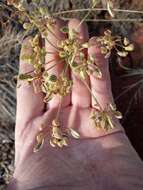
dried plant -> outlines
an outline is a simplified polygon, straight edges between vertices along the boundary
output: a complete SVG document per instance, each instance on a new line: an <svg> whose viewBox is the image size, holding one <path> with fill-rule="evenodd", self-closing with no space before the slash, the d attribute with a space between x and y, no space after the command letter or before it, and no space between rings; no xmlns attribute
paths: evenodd
<svg viewBox="0 0 143 190"><path fill-rule="evenodd" d="M122 38L119 36L112 36L111 32L112 31L108 30L104 32L104 36L98 37L97 41L101 43L101 52L107 56L104 56L108 58L110 55L112 50L114 49L117 53L118 55L122 57L126 57L127 56L129 52L134 50L134 45L130 43L128 39L125 37L122 43Z"/></svg>
<svg viewBox="0 0 143 190"><path fill-rule="evenodd" d="M29 41L33 50L31 55L23 55L22 59L27 60L27 63L33 65L33 71L26 73L20 73L18 77L19 80L25 80L34 87L35 93L39 92L34 82L35 80L40 82L41 86L40 91L45 94L44 102L48 102L55 96L60 96L61 100L65 96L69 94L72 88L72 81L67 78L66 75L67 69L70 68L72 73L79 76L80 78L94 97L97 103L96 107L99 107L92 113L91 118L94 122L96 128L101 128L105 130L109 130L115 127L113 120L113 116L119 119L123 118L120 112L116 111L116 107L110 103L108 107L104 111L101 107L93 93L91 92L90 87L86 84L85 80L87 76L93 75L99 79L102 78L102 73L100 69L94 62L95 57L89 57L88 60L83 52L90 46L88 42L80 43L78 32L75 30L69 30L65 27L61 28L62 32L67 34L68 37L64 40L61 40L59 44L57 44L57 50L60 60L65 62L65 66L59 77L53 74L49 74L49 71L53 66L45 70L45 58L46 52L45 48L40 45L41 37L47 40L50 44L54 46L49 40L48 37L49 33L53 34L52 29L56 22L54 17L44 5L39 0L33 1L29 4L25 1L13 0L8 0L8 5L14 5L17 10L19 14L25 21L23 26L27 33L33 27L37 28L37 32L33 39ZM128 52L133 51L134 47L127 38L122 39L120 36L113 36L110 30L105 31L103 36L97 38L97 42L100 43L101 49L101 53L105 54L105 58L109 57L113 49L116 51L118 56L124 57L128 55ZM63 131L60 125L59 120L59 114L61 107L59 103L59 105L56 118L52 121L51 126L50 138L49 142L52 147L62 147L68 145L68 139L71 135L74 138L78 138L81 136L74 129L70 129ZM48 134L44 135L43 128L40 128L36 138L37 143L34 147L34 152L40 150L44 143L44 140ZM108 1L107 5L109 14L113 17L114 15L112 9L113 9L113 5L111 1ZM96 5L98 2L94 0L91 9L85 16L82 20L80 24L86 19L90 12ZM77 55L80 63L77 64Z"/></svg>
<svg viewBox="0 0 143 190"><path fill-rule="evenodd" d="M53 27L56 23L54 14L51 14L46 6L44 6L43 1L38 0L34 0L29 3L26 1L12 0L8 0L8 5L14 5L21 19L24 20L23 28L25 29L27 33L33 28L37 29L35 36L29 41L31 45L32 49L32 55L23 55L22 59L27 60L27 63L33 65L33 70L27 73L20 73L18 77L19 80L25 80L34 87L36 93L40 91L45 94L44 100L42 101L46 102L50 101L54 96L60 96L60 100L61 99L69 94L72 88L72 81L67 78L66 75L67 69L70 68L73 74L78 75L90 92L96 101L98 109L92 112L91 118L94 123L96 128L100 128L108 131L109 130L115 128L113 120L114 117L120 119L123 117L119 111L116 111L116 107L110 103L109 104L106 109L103 110L97 100L93 93L91 92L90 87L86 84L85 80L87 76L93 75L100 80L102 77L102 73L99 67L94 62L94 57L87 58L83 52L88 49L91 45L87 42L81 44L77 30L70 30L66 27L61 28L61 31L67 35L66 39L60 41L56 48L59 56L59 63L64 60L65 66L59 77L53 74L49 74L49 70L55 66L55 65L45 70L45 56L47 53L44 47L41 46L41 36L48 41L51 45L55 47L48 39L49 33L51 33L56 37L52 31ZM97 40L101 47L101 51L105 56L105 58L109 58L110 55L113 50L117 51L117 56L126 57L130 51L133 51L134 47L127 38L123 38L123 39L119 36L113 36L110 30L106 30L103 36L98 37ZM68 139L71 135L74 138L78 138L81 136L74 129L70 129L63 131L60 125L59 120L59 114L61 107L60 103L59 105L56 117L51 124L50 140L49 140L51 147L63 147L68 145ZM34 153L41 149L44 143L44 140L48 134L45 135L43 128L40 128L36 138L36 144L34 147ZM85 21L88 16L99 2L99 1L92 0L92 5L85 16L81 21L80 24ZM115 16L112 1L107 1L107 10L112 18ZM39 81L42 87L38 90L36 84L35 86L35 81ZM78 56L79 63L76 62Z"/></svg>

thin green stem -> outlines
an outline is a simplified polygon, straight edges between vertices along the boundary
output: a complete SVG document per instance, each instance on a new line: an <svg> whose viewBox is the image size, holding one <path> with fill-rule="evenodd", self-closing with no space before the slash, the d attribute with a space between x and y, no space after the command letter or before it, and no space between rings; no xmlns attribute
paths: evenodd
<svg viewBox="0 0 143 190"><path fill-rule="evenodd" d="M62 60L56 63L50 67L45 70L48 71L57 65L62 62Z"/></svg>
<svg viewBox="0 0 143 190"><path fill-rule="evenodd" d="M59 96L60 101L59 102L58 108L55 119L58 121L59 119L60 112L62 104L62 98L63 97Z"/></svg>
<svg viewBox="0 0 143 190"><path fill-rule="evenodd" d="M48 43L53 47L59 51L59 49L53 44L52 43L48 38L45 38L45 41L46 39Z"/></svg>
<svg viewBox="0 0 143 190"><path fill-rule="evenodd" d="M92 7L88 12L83 18L79 24L77 28L81 27L80 26L86 19L90 14L95 6L94 4Z"/></svg>
<svg viewBox="0 0 143 190"><path fill-rule="evenodd" d="M88 90L91 94L98 106L99 106L100 110L101 112L102 110L102 108L97 99L91 90L89 86L85 81L86 80L82 80L83 84L84 83Z"/></svg>
<svg viewBox="0 0 143 190"><path fill-rule="evenodd" d="M35 25L38 29L42 35L42 32L40 28L39 27L39 26L35 20L31 17L29 15L27 12L24 12L25 16L29 19L29 21ZM45 37L45 38L50 45L56 49L59 50L53 43L52 45L52 43L49 39ZM49 29L48 29L49 31L51 30ZM53 32L52 33L53 35Z"/></svg>

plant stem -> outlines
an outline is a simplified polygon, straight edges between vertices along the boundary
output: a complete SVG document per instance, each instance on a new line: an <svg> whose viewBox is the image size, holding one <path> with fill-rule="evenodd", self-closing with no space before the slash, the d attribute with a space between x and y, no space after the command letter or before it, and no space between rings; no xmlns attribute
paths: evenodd
<svg viewBox="0 0 143 190"><path fill-rule="evenodd" d="M72 13L77 12L92 11L108 11L107 8L88 8L86 9L77 9L65 11L56 12L51 15L56 16L63 14ZM132 13L143 14L143 11L134 10L130 10L118 9L113 9L113 11L118 12Z"/></svg>
<svg viewBox="0 0 143 190"><path fill-rule="evenodd" d="M91 90L88 84L83 80L81 81L84 83L88 90L91 94L98 106L99 106L101 112L102 110L102 108L97 99Z"/></svg>
<svg viewBox="0 0 143 190"><path fill-rule="evenodd" d="M47 69L45 70L48 71L57 65L59 63L57 63Z"/></svg>
<svg viewBox="0 0 143 190"><path fill-rule="evenodd" d="M140 19L137 18L133 19L110 19L112 20L106 19L85 19L86 22L142 22L143 20L143 19ZM63 20L68 21L72 19L71 17L66 18L68 17L59 17Z"/></svg>
<svg viewBox="0 0 143 190"><path fill-rule="evenodd" d="M56 59L53 59L44 64L46 65L53 62L54 61L56 61Z"/></svg>
<svg viewBox="0 0 143 190"><path fill-rule="evenodd" d="M58 108L55 119L58 120L59 118L61 108L62 104L62 98L63 97L59 96L60 101L59 102Z"/></svg>

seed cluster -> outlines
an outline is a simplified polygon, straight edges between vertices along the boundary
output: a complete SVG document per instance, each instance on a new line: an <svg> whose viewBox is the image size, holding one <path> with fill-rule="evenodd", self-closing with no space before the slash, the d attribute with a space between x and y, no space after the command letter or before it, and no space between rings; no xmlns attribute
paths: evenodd
<svg viewBox="0 0 143 190"><path fill-rule="evenodd" d="M43 91L46 95L44 99L44 102L48 102L56 95L61 95L59 96L63 97L69 94L71 90L72 85L72 81L67 78L66 76L62 75L58 78L57 79L56 75L49 75L47 71L46 70L43 74L42 81L43 79L42 86L42 93Z"/></svg>
<svg viewBox="0 0 143 190"><path fill-rule="evenodd" d="M103 129L107 131L111 130L111 129L115 128L115 126L113 120L113 116L118 119L122 119L122 115L121 112L120 112L116 110L116 106L112 104L109 104L105 110L99 112L98 110L94 110L91 114L91 119L93 120L94 124L94 126L98 129Z"/></svg>
<svg viewBox="0 0 143 190"><path fill-rule="evenodd" d="M62 129L59 122L56 119L52 121L50 132L49 131L50 137L49 142L51 146L55 148L56 147L63 148L64 146L68 146L69 143L68 140L69 137L73 137L75 139L79 139L80 137L79 133L74 130L75 129L70 128L62 130ZM46 137L44 132L43 129L40 129L40 131L37 136L36 139L36 143L34 147L34 152L37 152L38 151L43 147L44 143ZM48 135L47 133L46 135Z"/></svg>
<svg viewBox="0 0 143 190"><path fill-rule="evenodd" d="M101 43L101 53L105 55L106 59L107 58L111 55L111 51L114 50L118 53L116 54L122 57L126 57L127 56L129 52L134 50L134 45L130 43L128 39L126 38L124 38L123 42L122 39L120 36L112 36L112 34L110 30L108 30L104 32L104 36L99 37L98 36L97 41Z"/></svg>

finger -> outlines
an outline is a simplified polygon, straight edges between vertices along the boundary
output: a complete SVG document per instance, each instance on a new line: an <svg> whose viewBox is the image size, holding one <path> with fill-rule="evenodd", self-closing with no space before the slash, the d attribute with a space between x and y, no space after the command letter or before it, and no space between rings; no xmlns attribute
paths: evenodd
<svg viewBox="0 0 143 190"><path fill-rule="evenodd" d="M92 37L89 41L90 47L88 50L88 55L94 57L95 57L95 63L100 69L102 74L102 78L100 79L94 76L94 74L90 76L90 78L91 88L92 92L103 109L108 106L106 105L113 102L113 98L111 90L111 83L109 69L108 60L104 58L104 57L101 53L101 52L100 48L99 43L96 42L96 37ZM92 105L93 107L96 106L96 102L93 96L92 99Z"/></svg>
<svg viewBox="0 0 143 190"><path fill-rule="evenodd" d="M59 57L59 49L58 44L63 40L66 38L65 34L61 32L61 28L65 26L65 24L63 21L59 20L55 20L55 24L53 27L53 33L49 32L48 34L48 38L45 41L46 52L47 52L45 60L45 68L48 70L49 74L53 74L57 76L58 79L62 73L65 66L65 62ZM49 101L48 106L49 107L56 107L59 105L60 101L60 97L57 95L56 95L52 98L53 99ZM62 107L64 107L70 104L70 93L69 95L62 98ZM69 71L67 68L66 75L68 79L69 77ZM54 68L51 68L52 66ZM51 69L49 70L50 67Z"/></svg>
<svg viewBox="0 0 143 190"><path fill-rule="evenodd" d="M81 107L89 107L91 102L91 97L89 92L87 88L83 82L77 74L73 73L71 75L73 82L72 95L71 100L72 98L72 104ZM70 20L68 25L69 29L69 31L76 30L74 31L78 32L77 39L80 43L84 43L84 42L88 41L89 35L88 37L88 32L87 25L85 24L81 24L80 26L80 21L76 19L71 19L73 20ZM78 63L76 64L81 64L81 62L77 56L75 59L75 61ZM89 79L88 77L84 80L87 85L89 85ZM86 54L87 54L87 52L83 52Z"/></svg>
<svg viewBox="0 0 143 190"><path fill-rule="evenodd" d="M18 82L20 83L20 87L17 88L17 111L16 120L17 132L21 132L21 131L26 124L33 118L37 116L42 114L44 107L43 98L43 94L41 93L35 93L34 88L33 90L33 85L29 85L27 82L19 81ZM20 56L20 60L19 73L27 73L33 71L33 66L27 61L26 61L22 59L23 55L26 56L28 56L32 54L32 49L30 41L29 42L30 38L28 38L23 42ZM35 84L37 88L40 88L40 82L36 81Z"/></svg>

